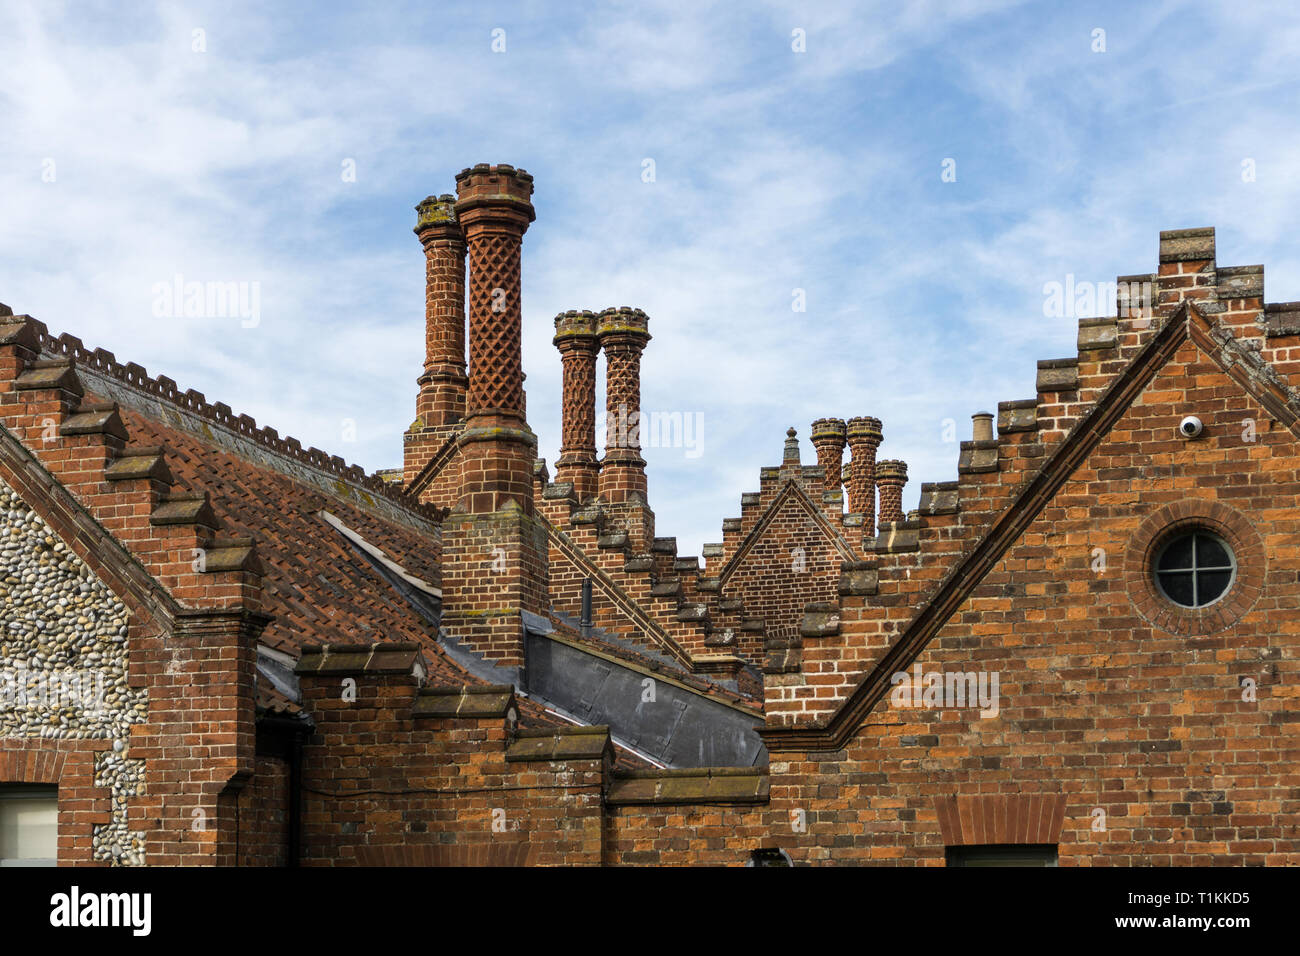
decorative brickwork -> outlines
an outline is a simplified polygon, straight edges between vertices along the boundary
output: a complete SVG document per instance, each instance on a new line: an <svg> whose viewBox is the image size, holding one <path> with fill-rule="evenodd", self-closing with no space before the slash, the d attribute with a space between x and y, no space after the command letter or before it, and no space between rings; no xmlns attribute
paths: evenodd
<svg viewBox="0 0 1300 956"><path fill-rule="evenodd" d="M480 164L457 175L458 198L455 209L465 235L469 258L469 378L466 427L461 436L460 506L475 514L495 513L511 501L527 515L533 512L531 464L536 455L536 439L526 425L521 354L521 241L524 233L535 216L530 200L533 188L531 175L507 165L491 166Z"/></svg>
<svg viewBox="0 0 1300 956"><path fill-rule="evenodd" d="M880 507L880 521L885 524L904 521L904 514L902 506L902 492L907 480L907 467L905 462L894 460L886 460L876 463L875 480L879 489Z"/></svg>
<svg viewBox="0 0 1300 956"><path fill-rule="evenodd" d="M607 503L620 503L638 495L643 502L646 497L645 463L640 454L640 356L650 339L647 316L641 310L624 307L617 309L608 309L600 313L598 325L599 343L606 356L606 418L605 457L601 465L600 494Z"/></svg>
<svg viewBox="0 0 1300 956"><path fill-rule="evenodd" d="M834 600L847 545L826 524L825 519L803 490L792 481L771 505L763 520L721 574L721 584L726 594L741 600L747 617L762 620L766 638L789 638L797 636L808 603ZM753 649L745 656L757 662L762 656Z"/></svg>
<svg viewBox="0 0 1300 956"><path fill-rule="evenodd" d="M600 466L599 493L613 521L629 534L637 551L646 551L654 535L653 515L648 505L645 463L640 454L641 401L640 386L640 356L650 339L647 316L641 310L624 307L600 312L597 331L606 360L606 418L605 455Z"/></svg>
<svg viewBox="0 0 1300 956"><path fill-rule="evenodd" d="M418 221L415 230L426 253L425 361L419 384L415 419L403 438L404 459L401 480L410 494L425 502L447 509L459 500L459 471L449 466L457 448L454 440L464 427L468 378L466 372L465 289L466 245L454 208L454 196L429 196L417 206Z"/></svg>
<svg viewBox="0 0 1300 956"><path fill-rule="evenodd" d="M863 537L870 537L874 534L876 507L876 451L882 439L881 422L874 417L856 417L847 422L846 437L851 453L851 468L847 481L850 513L863 515Z"/></svg>
<svg viewBox="0 0 1300 956"><path fill-rule="evenodd" d="M842 419L818 419L812 423L811 440L816 450L818 464L824 469L824 489L829 492L839 491L843 485L842 474L843 457L846 444L846 424Z"/></svg>
<svg viewBox="0 0 1300 956"><path fill-rule="evenodd" d="M562 427L562 444L560 456L556 463L556 482L572 482L573 492L579 502L584 502L598 492L598 466L595 437L596 425L595 393L596 385L596 366L599 344L596 334L596 315L590 311L569 311L556 316L554 342L561 355L563 366Z"/></svg>
<svg viewBox="0 0 1300 956"><path fill-rule="evenodd" d="M415 230L426 252L426 357L416 415L425 426L439 426L457 421L464 416L467 384L465 349L465 240L455 216L454 199L450 194L437 197L430 196L417 206L419 221Z"/></svg>

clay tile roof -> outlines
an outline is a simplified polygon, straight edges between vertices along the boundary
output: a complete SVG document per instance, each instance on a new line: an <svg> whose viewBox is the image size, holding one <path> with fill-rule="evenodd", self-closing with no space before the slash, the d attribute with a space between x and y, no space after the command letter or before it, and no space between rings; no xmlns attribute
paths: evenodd
<svg viewBox="0 0 1300 956"><path fill-rule="evenodd" d="M297 717L304 714L302 708L295 702L267 682L258 680L256 684L255 704L258 714L268 714L278 716Z"/></svg>

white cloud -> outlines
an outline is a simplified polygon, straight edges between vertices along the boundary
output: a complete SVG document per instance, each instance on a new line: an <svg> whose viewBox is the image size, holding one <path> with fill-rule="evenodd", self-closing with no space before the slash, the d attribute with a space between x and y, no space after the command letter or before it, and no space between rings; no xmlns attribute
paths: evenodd
<svg viewBox="0 0 1300 956"><path fill-rule="evenodd" d="M295 13L249 5L137 11L11 3L0 14L0 300L290 434L373 469L398 463L422 357L423 271L411 207L427 193L452 191L455 171L479 161L510 162L536 174L538 220L524 241L525 362L531 422L549 459L558 449L559 359L550 343L552 315L564 309L636 305L652 316L642 395L646 408L704 415L705 453L693 460L672 449L647 450L658 529L695 554L780 454L786 427L798 428L805 461L814 461L807 425L816 417L873 414L885 420L883 455L910 461L909 505L923 482L955 478L956 447L939 440L947 417L966 438L970 413L1033 394L1034 359L1072 354L1074 323L1042 317L1042 284L1070 273L1096 281L1154 269L1158 229L1216 224L1223 263L1266 262L1271 300L1300 299L1297 256L1288 242L1300 203L1295 45L1300 29L1289 7L1209 9L1176 3L1091 10L939 1L919 4L617 4L579 16L473 5ZM255 330L221 319L158 320L150 312L151 287L179 272L189 279L261 282L263 320ZM1108 53L1090 54L1090 29L1108 28ZM958 183L940 183L939 162L957 156ZM491 28L508 30L508 53L490 52ZM1239 181L1243 156L1257 160L1257 182ZM792 28L807 30L808 53L790 51ZM193 28L205 28L208 53L190 51ZM356 419L358 443L342 443L342 419ZM806 290L808 312L791 312L792 289ZM356 160L357 182L341 181L341 161ZM641 182L644 158L656 160L656 182ZM42 182L43 159L55 160L57 181Z"/></svg>

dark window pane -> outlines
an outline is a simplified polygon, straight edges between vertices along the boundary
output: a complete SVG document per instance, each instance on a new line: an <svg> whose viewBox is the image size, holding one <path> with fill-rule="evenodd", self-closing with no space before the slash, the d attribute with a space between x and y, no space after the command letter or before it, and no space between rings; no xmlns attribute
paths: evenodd
<svg viewBox="0 0 1300 956"><path fill-rule="evenodd" d="M951 846L946 849L946 862L949 867L1057 867L1058 852L1056 845L980 845L976 846Z"/></svg>
<svg viewBox="0 0 1300 956"><path fill-rule="evenodd" d="M1196 562L1198 567L1230 567L1231 560L1227 550L1220 541L1205 535L1196 535Z"/></svg>
<svg viewBox="0 0 1300 956"><path fill-rule="evenodd" d="M1198 601L1201 606L1212 602L1219 598L1226 590L1231 579L1231 571L1209 571L1207 572L1199 572L1198 583Z"/></svg>
<svg viewBox="0 0 1300 956"><path fill-rule="evenodd" d="M1192 536L1189 535L1178 539L1167 546L1160 558L1158 570L1190 569L1192 565Z"/></svg>
<svg viewBox="0 0 1300 956"><path fill-rule="evenodd" d="M1193 583L1193 572L1178 572L1176 573L1160 573L1159 579L1165 594L1169 599L1181 605L1189 607L1194 606Z"/></svg>

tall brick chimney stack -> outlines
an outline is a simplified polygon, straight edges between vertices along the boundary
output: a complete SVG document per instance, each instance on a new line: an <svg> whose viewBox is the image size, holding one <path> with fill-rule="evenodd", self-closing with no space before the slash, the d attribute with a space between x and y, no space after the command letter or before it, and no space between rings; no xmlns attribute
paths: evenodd
<svg viewBox="0 0 1300 956"><path fill-rule="evenodd" d="M473 514L496 512L512 501L529 515L533 509L532 464L535 458L536 438L526 424L521 353L521 238L536 215L530 200L533 189L532 175L508 165L481 164L458 173L455 212L463 229L469 257L469 376L466 409L466 427L459 439L462 453L460 505Z"/></svg>
<svg viewBox="0 0 1300 956"><path fill-rule="evenodd" d="M414 230L424 249L426 257L426 353L423 371L417 380L419 388L415 420L403 436L403 481L408 484L414 480L463 421L467 383L465 345L465 243L454 209L454 196L428 196L416 206L417 224ZM442 497L452 493L454 499L455 488L442 490Z"/></svg>
<svg viewBox="0 0 1300 956"><path fill-rule="evenodd" d="M846 444L846 425L843 420L828 418L815 420L812 424L811 440L816 450L818 463L824 470L824 490L831 492L839 491L843 483L842 473L843 455Z"/></svg>
<svg viewBox="0 0 1300 956"><path fill-rule="evenodd" d="M877 474L876 457L877 449L882 440L881 421L876 418L867 416L853 418L847 421L846 437L851 453L851 470L848 480L849 512L863 515L863 535L871 538L875 533L876 494ZM881 508L883 518L884 503L882 497Z"/></svg>
<svg viewBox="0 0 1300 956"><path fill-rule="evenodd" d="M526 423L521 352L521 240L535 214L530 199L533 189L532 176L505 164L464 169L457 177L456 216L464 233L469 259L469 366L465 425L458 438L460 487L458 500L443 525L443 629L498 666L523 667L525 632L532 615L538 622L549 606L547 532L534 511L533 465L536 458L536 438Z"/></svg>
<svg viewBox="0 0 1300 956"><path fill-rule="evenodd" d="M416 415L425 426L436 427L457 422L464 417L467 383L465 345L465 240L455 213L453 195L428 196L417 207L418 221L414 231L423 245L426 256L426 356L424 370L418 381L420 389Z"/></svg>
<svg viewBox="0 0 1300 956"><path fill-rule="evenodd" d="M556 316L554 344L561 354L563 369L562 430L561 454L556 463L556 482L572 482L578 501L585 501L598 492L599 469L595 439L596 414L595 409L596 365L599 349L596 314L590 311L569 311Z"/></svg>
<svg viewBox="0 0 1300 956"><path fill-rule="evenodd" d="M640 550L648 549L653 537L653 516L648 507L645 463L640 454L641 405L640 400L640 356L651 337L648 331L648 316L639 309L622 307L603 310L598 316L597 331L599 343L606 356L606 423L605 456L600 464L599 493L610 515L628 531L630 541Z"/></svg>
<svg viewBox="0 0 1300 956"><path fill-rule="evenodd" d="M876 479L880 493L880 523L903 521L905 517L902 507L902 491L907 479L907 467L905 462L898 460L882 460L876 464Z"/></svg>

